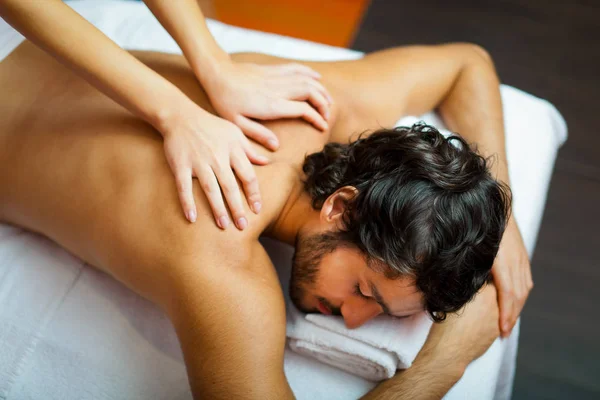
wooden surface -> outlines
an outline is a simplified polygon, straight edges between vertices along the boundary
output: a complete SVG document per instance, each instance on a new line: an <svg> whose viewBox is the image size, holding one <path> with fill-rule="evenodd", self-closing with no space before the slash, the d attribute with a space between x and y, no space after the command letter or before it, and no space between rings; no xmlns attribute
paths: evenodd
<svg viewBox="0 0 600 400"><path fill-rule="evenodd" d="M535 287L523 313L520 343L513 399L564 399L571 400L600 399L600 125L600 1L522 0L419 0L373 0L352 47L363 52L404 44L468 41L483 45L494 58L501 80L552 102L566 118L569 129L569 139L559 153L532 264Z"/></svg>
<svg viewBox="0 0 600 400"><path fill-rule="evenodd" d="M364 12L370 0L228 0L212 0L215 15L218 20L233 25L286 35L327 44L346 47L350 44Z"/></svg>

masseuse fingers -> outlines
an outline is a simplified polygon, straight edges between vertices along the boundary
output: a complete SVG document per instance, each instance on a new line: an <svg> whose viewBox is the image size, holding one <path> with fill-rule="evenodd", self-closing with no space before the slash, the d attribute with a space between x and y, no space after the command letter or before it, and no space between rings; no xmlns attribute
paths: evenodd
<svg viewBox="0 0 600 400"><path fill-rule="evenodd" d="M278 86L284 88L295 87L299 86L299 85L305 89L313 88L319 91L326 99L326 104L329 104L333 102L327 90L322 83L317 80L305 76L297 75L292 77L283 77L278 80Z"/></svg>
<svg viewBox="0 0 600 400"><path fill-rule="evenodd" d="M231 157L231 166L240 180L244 189L249 206L257 215L262 207L258 181L253 167L245 153L244 149L237 147L232 150Z"/></svg>
<svg viewBox="0 0 600 400"><path fill-rule="evenodd" d="M302 74L310 77L314 79L321 79L321 74L309 67L298 63L289 63L287 64L281 65L278 69L280 73L284 75L297 74Z"/></svg>
<svg viewBox="0 0 600 400"><path fill-rule="evenodd" d="M238 115L235 120L236 125L240 127L246 136L254 140L269 149L275 151L279 146L279 142L276 135L262 124L251 120L244 116Z"/></svg>
<svg viewBox="0 0 600 400"><path fill-rule="evenodd" d="M253 147L248 139L244 137L241 144L242 148L246 155L248 159L252 164L259 165L266 165L271 161L266 157L258 153Z"/></svg>
<svg viewBox="0 0 600 400"><path fill-rule="evenodd" d="M318 111L325 119L329 119L329 111L330 107L328 102L325 97L320 90L316 87L309 83L302 83L290 88L288 92L289 98L293 100L308 100Z"/></svg>
<svg viewBox="0 0 600 400"><path fill-rule="evenodd" d="M305 76L297 75L293 77L284 77L279 79L277 83L281 95L290 99L299 100L309 100L311 104L315 107L326 120L328 120L330 107L333 102L330 95L321 82L318 81ZM316 95L312 94L316 92Z"/></svg>
<svg viewBox="0 0 600 400"><path fill-rule="evenodd" d="M190 168L181 167L176 170L175 174L177 189L181 205L187 218L191 222L195 222L196 218L196 209L192 189L192 172Z"/></svg>
<svg viewBox="0 0 600 400"><path fill-rule="evenodd" d="M211 166L217 179L224 197L231 211L233 220L238 229L242 230L246 228L248 223L247 222L239 188L231 167L231 162L229 159L227 164L216 162Z"/></svg>
<svg viewBox="0 0 600 400"><path fill-rule="evenodd" d="M222 229L226 229L230 222L217 179L213 171L209 165L206 164L202 164L195 167L194 172L200 183L201 188L204 192L213 211L216 223Z"/></svg>
<svg viewBox="0 0 600 400"><path fill-rule="evenodd" d="M308 82L311 86L318 90L327 100L327 104L330 106L333 102L333 100L330 95L329 93L322 83L318 81L313 79L309 79Z"/></svg>
<svg viewBox="0 0 600 400"><path fill-rule="evenodd" d="M294 118L302 118L309 122L317 128L325 132L329 127L324 118L313 108L308 103L301 101L282 100L276 105L278 113L281 117Z"/></svg>

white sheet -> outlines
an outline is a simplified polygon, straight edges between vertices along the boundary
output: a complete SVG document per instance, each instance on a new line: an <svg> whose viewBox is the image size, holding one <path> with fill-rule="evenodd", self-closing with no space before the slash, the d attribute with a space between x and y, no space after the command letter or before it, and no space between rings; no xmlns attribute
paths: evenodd
<svg viewBox="0 0 600 400"><path fill-rule="evenodd" d="M48 240L12 227L0 226L0 399L191 399L181 353L171 324L156 308L108 276L82 263ZM561 116L551 104L513 88L502 86L507 134L507 150L515 200L515 216L520 224L529 253L533 251L544 205L546 193L557 150L566 138L566 127ZM123 47L178 52L177 46L142 4L130 2L95 1L72 2L76 9ZM518 328L510 339L496 341L484 356L472 363L463 377L447 395L446 399L506 399L511 392L518 335ZM372 383L288 351L285 355L285 371L293 391L299 399L356 399L372 387ZM212 21L208 24L216 40L228 51L260 51L287 57L322 60L359 58L361 53L233 27ZM291 248L265 239L264 243L276 265L286 267ZM7 53L17 45L20 37L0 22L0 49ZM283 285L287 287L287 268L281 268ZM435 116L430 115L427 120L435 123Z"/></svg>

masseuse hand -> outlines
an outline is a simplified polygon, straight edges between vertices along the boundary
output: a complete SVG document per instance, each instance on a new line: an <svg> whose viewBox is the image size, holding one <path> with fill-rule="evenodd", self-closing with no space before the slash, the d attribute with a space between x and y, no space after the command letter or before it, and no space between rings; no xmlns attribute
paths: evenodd
<svg viewBox="0 0 600 400"><path fill-rule="evenodd" d="M178 105L175 113L159 130L163 133L166 157L175 177L182 208L189 221L194 222L197 215L192 189L192 177L197 178L210 203L217 225L224 230L230 223L223 196L231 212L234 222L238 229L244 229L248 224L242 197L238 189L235 174L241 180L249 207L257 214L262 207L257 178L251 163L264 165L269 161L255 152L244 135L273 150L278 148L277 136L263 125L252 119L303 118L321 130L329 129L326 119L329 115L330 102L328 93L318 80L318 74L310 68L297 64L265 66L248 63L235 63L228 58L220 63L218 73L202 83L215 109L224 119L216 117L201 109L190 101L183 101L184 106Z"/></svg>
<svg viewBox="0 0 600 400"><path fill-rule="evenodd" d="M242 184L249 207L256 213L260 212L261 200L255 172L250 162L257 164L266 164L268 160L254 151L248 140L237 126L232 123L207 112L186 97L175 107L177 111L169 115L159 128L164 138L164 148L167 160L175 177L180 201L186 217L192 222L196 221L197 213L192 188L192 177L197 178L211 206L217 225L222 229L226 229L230 222L223 198L227 201L235 224L239 229L243 229L248 225L242 198L233 171L234 170Z"/></svg>
<svg viewBox="0 0 600 400"><path fill-rule="evenodd" d="M227 58L220 63L216 74L209 79L202 82L213 106L220 116L234 123L241 128L246 136L272 150L276 150L279 145L277 137L274 133L256 120L270 120L282 118L302 118L324 132L328 127L328 123L331 98L327 91L319 81L320 75L309 67L295 63L276 65L260 65L249 63L238 63Z"/></svg>
<svg viewBox="0 0 600 400"><path fill-rule="evenodd" d="M226 200L237 229L244 229L248 224L242 198L234 175L240 178L249 207L257 214L261 208L261 200L257 178L251 163L262 165L268 163L268 159L259 155L252 149L248 137L270 149L276 150L279 145L276 134L254 119L267 120L281 118L303 118L321 130L329 129L326 120L329 116L330 96L318 80L319 74L307 67L295 63L271 66L265 66L248 63L235 63L226 55L219 63L215 73L210 75L210 79L203 79L201 73L197 74L215 109L224 119L216 117L201 109L190 101L181 100L183 106L177 103L176 110L158 128L163 135L166 156L176 180L181 205L188 220L194 222L197 215L192 188L192 179L196 177L209 201L217 225L222 229L226 229L230 222L224 200Z"/></svg>
<svg viewBox="0 0 600 400"><path fill-rule="evenodd" d="M499 250L492 269L492 273L498 294L498 302L500 309L500 314L499 325L503 337L507 337L512 330L523 308L533 284L530 264L527 252L516 221L511 217L508 224L501 242Z"/></svg>

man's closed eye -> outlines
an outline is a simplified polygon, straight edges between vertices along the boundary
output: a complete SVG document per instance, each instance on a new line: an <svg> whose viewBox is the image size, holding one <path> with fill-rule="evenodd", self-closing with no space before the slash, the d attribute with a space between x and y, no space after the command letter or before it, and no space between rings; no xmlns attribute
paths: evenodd
<svg viewBox="0 0 600 400"><path fill-rule="evenodd" d="M369 299L371 298L367 296L362 293L360 289L360 284L358 283L356 283L354 293L365 299Z"/></svg>

